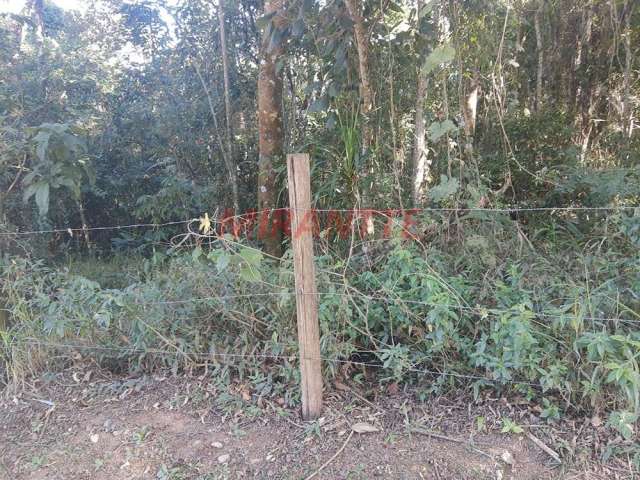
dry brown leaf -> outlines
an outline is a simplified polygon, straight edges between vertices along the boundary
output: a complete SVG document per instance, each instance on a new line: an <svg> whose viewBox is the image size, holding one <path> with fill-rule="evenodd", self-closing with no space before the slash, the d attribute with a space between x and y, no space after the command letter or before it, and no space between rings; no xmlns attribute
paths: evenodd
<svg viewBox="0 0 640 480"><path fill-rule="evenodd" d="M376 427L370 424L364 422L360 422L352 425L351 428L354 432L361 434L366 433L374 433L379 431L380 430Z"/></svg>
<svg viewBox="0 0 640 480"><path fill-rule="evenodd" d="M351 389L346 385L338 381L337 380L334 384L336 389L338 390L347 391Z"/></svg>

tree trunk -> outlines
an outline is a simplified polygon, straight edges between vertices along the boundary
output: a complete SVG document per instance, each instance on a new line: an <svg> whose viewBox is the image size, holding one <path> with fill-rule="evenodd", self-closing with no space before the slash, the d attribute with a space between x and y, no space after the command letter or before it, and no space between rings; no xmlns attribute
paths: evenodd
<svg viewBox="0 0 640 480"><path fill-rule="evenodd" d="M264 8L264 15L273 14L271 28L266 28L263 36L261 48L261 60L258 81L258 116L259 132L258 199L259 225L267 225L268 219L262 218L277 209L277 175L275 167L275 163L282 163L283 158L282 99L282 78L277 66L278 61L282 58L284 52L283 39L280 34L280 41L271 41L279 35L274 35L274 31L283 32L285 23L283 0L266 0ZM280 257L282 252L282 228L274 227L264 240L265 251L270 255Z"/></svg>
<svg viewBox="0 0 640 480"><path fill-rule="evenodd" d="M473 144L475 131L477 111L477 107L480 90L479 79L479 73L477 65L474 68L473 77L467 89L462 63L460 60L459 64L460 86L460 92L459 99L460 107L463 119L463 128L465 140L464 151L466 157L471 161L473 158Z"/></svg>
<svg viewBox="0 0 640 480"><path fill-rule="evenodd" d="M374 99L370 76L369 44L367 32L364 24L364 20L358 0L345 0L345 4L353 25L357 49L360 80L360 93L362 101L362 113L364 117L363 130L363 147L368 148L373 144L373 132L370 122L370 115L374 106Z"/></svg>
<svg viewBox="0 0 640 480"><path fill-rule="evenodd" d="M534 15L534 25L536 37L537 59L536 93L535 98L535 111L539 111L541 106L543 87L543 76L544 60L543 43L541 25L541 18L544 5L544 1L541 1Z"/></svg>
<svg viewBox="0 0 640 480"><path fill-rule="evenodd" d="M236 215L240 214L240 210L237 173L234 158L234 153L232 131L232 114L230 96L230 89L229 72L227 52L226 39L225 22L223 0L219 0L218 14L220 43L223 72L224 94L225 105L226 127L227 152L230 169L230 177L234 210Z"/></svg>
<svg viewBox="0 0 640 480"><path fill-rule="evenodd" d="M631 93L631 78L633 54L631 47L631 37L632 33L631 26L631 20L634 4L629 5L625 0L624 5L625 20L624 37L623 43L625 51L625 64L623 76L623 122L624 134L630 139L633 132L633 117Z"/></svg>
<svg viewBox="0 0 640 480"><path fill-rule="evenodd" d="M590 2L585 7L576 40L576 49L573 72L574 79L573 92L573 109L576 115L576 123L580 124L578 116L580 113L581 100L585 95L584 90L587 83L586 74L584 67L588 62L588 56L592 33L593 15L593 9Z"/></svg>
<svg viewBox="0 0 640 480"><path fill-rule="evenodd" d="M427 184L430 179L430 162L426 148L425 132L424 104L428 86L428 80L425 73L419 67L416 91L416 101L414 142L413 157L413 186L412 190L414 206L418 207L424 204L426 197L426 190Z"/></svg>
<svg viewBox="0 0 640 480"><path fill-rule="evenodd" d="M91 251L92 247L90 239L89 230L87 219L85 213L84 205L81 196L76 199L80 218L82 223L82 230L84 239L88 250Z"/></svg>
<svg viewBox="0 0 640 480"><path fill-rule="evenodd" d="M579 140L581 144L581 150L580 159L581 163L585 163L589 147L593 126L591 122L590 109L592 101L592 74L587 67L591 61L592 49L594 11L594 7L590 2L586 7L583 20L580 42L580 50L577 64L574 67L576 71L577 81L577 88L575 94L575 98L576 124L580 132Z"/></svg>

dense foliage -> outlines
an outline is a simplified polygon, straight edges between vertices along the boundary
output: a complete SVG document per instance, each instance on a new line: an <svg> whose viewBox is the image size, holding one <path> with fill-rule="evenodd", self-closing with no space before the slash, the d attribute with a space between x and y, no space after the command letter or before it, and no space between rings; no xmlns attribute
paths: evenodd
<svg viewBox="0 0 640 480"><path fill-rule="evenodd" d="M260 395L282 396L295 405L296 353L292 267L287 239L215 235L195 224L117 229L101 227L181 221L230 210L273 209L286 206L284 154L303 151L312 155L314 204L318 209L423 208L408 239L399 222L390 232L381 224L366 236L357 224L346 238L322 227L316 242L324 368L328 379L348 375L365 382L357 361L372 364L381 382L412 384L423 397L455 387L471 388L477 396L493 389L543 402L550 421L562 413L607 413L611 425L631 443L640 410L640 255L640 138L638 134L640 10L633 0L388 0L301 1L89 0L80 13L43 0L28 0L21 11L0 13L0 341L0 380L15 387L30 376L87 355L116 370L213 368L223 379L246 378Z"/></svg>

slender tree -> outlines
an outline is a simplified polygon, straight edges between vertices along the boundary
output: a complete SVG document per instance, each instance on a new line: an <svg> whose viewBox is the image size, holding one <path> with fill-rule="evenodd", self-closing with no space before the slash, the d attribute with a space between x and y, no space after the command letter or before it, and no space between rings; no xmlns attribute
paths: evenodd
<svg viewBox="0 0 640 480"><path fill-rule="evenodd" d="M629 2L625 0L623 6L624 23L623 42L625 53L625 62L623 74L623 126L625 134L630 139L633 132L633 116L632 109L631 82L633 55L631 44L631 37L632 33L631 26L631 19L635 2Z"/></svg>
<svg viewBox="0 0 640 480"><path fill-rule="evenodd" d="M412 192L413 202L415 206L419 206L423 204L426 194L426 185L430 176L429 167L428 151L426 150L425 131L425 120L424 107L428 86L427 72L422 67L420 60L417 67L417 77L414 124L414 141L412 157L413 176L412 187ZM420 22L423 5L422 0L417 0L416 5L417 9L416 22L416 27L417 44L419 44L420 36ZM418 58L422 61L424 56L419 52Z"/></svg>
<svg viewBox="0 0 640 480"><path fill-rule="evenodd" d="M258 113L259 135L258 195L259 224L264 226L268 221L263 217L278 207L278 200L276 164L282 162L284 137L283 132L282 107L282 90L283 86L281 72L278 64L283 59L286 21L284 9L284 0L266 0L264 7L264 16L272 18L263 34L260 54L261 58L258 81ZM281 228L271 228L271 230L264 240L266 253L275 256L280 256L282 251L281 240ZM272 220L277 221L278 217L274 216Z"/></svg>
<svg viewBox="0 0 640 480"><path fill-rule="evenodd" d="M351 20L353 23L354 34L357 50L360 81L360 92L362 103L362 115L364 116L363 135L363 146L367 148L371 146L373 139L373 131L370 124L371 120L370 116L374 106L374 97L370 74L370 53L369 40L359 0L345 0L345 4Z"/></svg>
<svg viewBox="0 0 640 480"><path fill-rule="evenodd" d="M534 15L534 26L536 38L537 62L536 83L535 106L535 110L538 111L541 106L543 87L543 77L544 59L543 44L541 20L544 6L544 1L540 0Z"/></svg>
<svg viewBox="0 0 640 480"><path fill-rule="evenodd" d="M224 0L219 0L218 10L219 30L221 57L223 69L224 98L225 104L226 132L226 154L229 158L227 162L229 167L229 174L232 192L233 201L235 212L239 213L240 207L238 186L237 171L234 154L232 130L232 115L230 95L230 85L226 35L225 25Z"/></svg>

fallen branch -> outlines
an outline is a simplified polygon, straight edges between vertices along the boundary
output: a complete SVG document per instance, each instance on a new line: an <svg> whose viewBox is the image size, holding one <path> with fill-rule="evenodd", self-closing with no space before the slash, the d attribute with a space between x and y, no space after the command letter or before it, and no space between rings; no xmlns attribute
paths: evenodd
<svg viewBox="0 0 640 480"><path fill-rule="evenodd" d="M495 458L493 456L479 449L467 441L454 438L450 437L417 427L410 427L409 430L410 433L416 433L442 440L464 445L466 446L474 452L481 455L493 460Z"/></svg>
<svg viewBox="0 0 640 480"><path fill-rule="evenodd" d="M456 443L460 444L464 444L468 442L462 440L450 437L440 434L427 430L417 427L410 427L409 431L412 433L416 433L447 441Z"/></svg>
<svg viewBox="0 0 640 480"><path fill-rule="evenodd" d="M558 453L553 450L544 443L530 432L528 432L526 436L542 450L555 460L558 464L562 463L561 459Z"/></svg>
<svg viewBox="0 0 640 480"><path fill-rule="evenodd" d="M315 477L339 455L343 451L353 435L354 431L352 430L343 444L337 452L319 468L315 472L308 476L305 480L310 480Z"/></svg>

